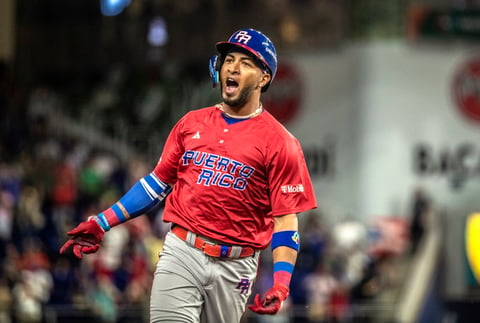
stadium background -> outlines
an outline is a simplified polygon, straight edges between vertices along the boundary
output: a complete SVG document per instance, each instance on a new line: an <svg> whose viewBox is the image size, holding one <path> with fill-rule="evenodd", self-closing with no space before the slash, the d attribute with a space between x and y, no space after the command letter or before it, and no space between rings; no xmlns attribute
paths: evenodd
<svg viewBox="0 0 480 323"><path fill-rule="evenodd" d="M319 209L302 216L302 252L293 278L292 294L283 314L276 317L245 316L245 322L477 322L478 289L473 258L466 257L464 232L468 217L479 210L480 130L480 2L472 0L414 1L336 0L190 1L146 0L115 1L97 0L3 0L0 5L0 136L0 239L1 243L0 322L141 322L145 320L150 274L166 228L161 222L161 207L109 235L101 252L81 261L57 255L66 230L90 213L110 205L128 186L154 166L171 125L186 111L218 101L218 91L212 90L207 68L208 59L214 52L214 42L224 39L239 27L250 26L270 34L279 51L280 71L264 102L303 144L319 202ZM272 268L264 266L256 289L268 287ZM412 230L417 211L422 215L422 230Z"/></svg>

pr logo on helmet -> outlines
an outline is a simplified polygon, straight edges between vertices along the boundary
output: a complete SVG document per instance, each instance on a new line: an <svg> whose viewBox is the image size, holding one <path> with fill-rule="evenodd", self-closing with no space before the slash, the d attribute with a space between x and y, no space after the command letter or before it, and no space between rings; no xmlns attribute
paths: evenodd
<svg viewBox="0 0 480 323"><path fill-rule="evenodd" d="M240 31L235 35L234 39L239 43L243 43L243 44L247 45L249 41L250 41L252 37L249 35L247 31Z"/></svg>

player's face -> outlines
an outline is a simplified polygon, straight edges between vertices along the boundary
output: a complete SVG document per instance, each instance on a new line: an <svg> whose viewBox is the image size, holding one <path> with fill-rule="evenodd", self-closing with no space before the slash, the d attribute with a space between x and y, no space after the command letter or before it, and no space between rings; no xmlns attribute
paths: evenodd
<svg viewBox="0 0 480 323"><path fill-rule="evenodd" d="M222 98L225 103L233 107L238 107L243 106L252 99L252 94L256 92L260 93L261 88L269 81L269 74L264 73L256 64L252 58L246 54L238 52L233 52L228 54L227 54L221 69L221 80Z"/></svg>

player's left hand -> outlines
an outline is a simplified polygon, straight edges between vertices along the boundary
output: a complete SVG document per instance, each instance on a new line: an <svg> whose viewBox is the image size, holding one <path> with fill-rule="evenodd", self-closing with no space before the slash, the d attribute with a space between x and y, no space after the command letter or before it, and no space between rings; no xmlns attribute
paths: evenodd
<svg viewBox="0 0 480 323"><path fill-rule="evenodd" d="M248 305L249 309L259 314L265 314L274 315L280 310L283 303L288 296L289 292L289 288L282 284L277 283L265 293L261 300L259 293L255 296L253 305Z"/></svg>

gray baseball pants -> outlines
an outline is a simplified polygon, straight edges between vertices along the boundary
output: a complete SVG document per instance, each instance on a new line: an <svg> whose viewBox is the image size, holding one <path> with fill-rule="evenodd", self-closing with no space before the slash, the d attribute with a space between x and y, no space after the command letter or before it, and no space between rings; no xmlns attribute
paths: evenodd
<svg viewBox="0 0 480 323"><path fill-rule="evenodd" d="M199 323L237 323L241 320L257 274L259 252L250 257L233 259L229 258L216 258L205 255L202 251L190 245L171 232L168 232L155 270L150 303L150 323L166 322Z"/></svg>

